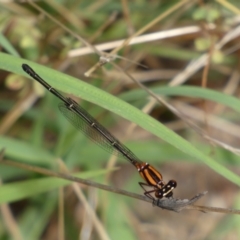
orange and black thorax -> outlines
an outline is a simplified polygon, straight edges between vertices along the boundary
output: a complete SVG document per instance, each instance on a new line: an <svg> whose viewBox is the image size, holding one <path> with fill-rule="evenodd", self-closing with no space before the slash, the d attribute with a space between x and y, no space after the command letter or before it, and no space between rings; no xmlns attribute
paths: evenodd
<svg viewBox="0 0 240 240"><path fill-rule="evenodd" d="M147 163L135 163L135 167L136 167L141 177L145 180L148 185L160 188L160 189L165 185L162 179L162 176L160 172L158 171L152 166Z"/></svg>

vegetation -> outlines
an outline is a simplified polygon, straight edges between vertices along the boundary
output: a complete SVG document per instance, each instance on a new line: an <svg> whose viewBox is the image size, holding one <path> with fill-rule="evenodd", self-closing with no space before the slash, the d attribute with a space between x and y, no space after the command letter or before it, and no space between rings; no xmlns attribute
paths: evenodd
<svg viewBox="0 0 240 240"><path fill-rule="evenodd" d="M135 168L121 158L117 161L75 129L61 114L58 109L59 100L44 89L24 72L21 67L24 62L29 65L52 86L67 96L71 96L142 160L159 169L165 181L174 179L179 183L173 197L180 198L189 198L208 189L208 193L200 203L216 207L239 208L240 171L239 166L239 116L240 112L238 59L239 45L239 23L240 5L238 1L227 2L223 0L211 1L126 1L59 1L28 1L0 3L0 19L1 27L0 42L2 50L0 54L1 83L0 94L0 149L5 148L5 158L54 171L73 173L81 177L141 194L142 190L137 183L141 180ZM239 218L228 215L187 211L178 214L162 210L137 200L83 185L75 185L69 182L0 163L0 174L2 181L0 188L1 213L0 218L0 239L173 239L239 239ZM84 75L98 62L100 56L108 62L93 70L89 78ZM106 55L95 49L96 45L102 45ZM131 44L130 39L139 41ZM122 39L126 42L114 42Z"/></svg>

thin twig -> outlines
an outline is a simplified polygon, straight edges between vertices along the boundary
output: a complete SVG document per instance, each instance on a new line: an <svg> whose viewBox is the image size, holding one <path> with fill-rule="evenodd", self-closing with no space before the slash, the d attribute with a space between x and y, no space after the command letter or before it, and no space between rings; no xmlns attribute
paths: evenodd
<svg viewBox="0 0 240 240"><path fill-rule="evenodd" d="M131 45L150 42L153 41L157 41L170 38L182 36L186 35L199 33L199 32L203 30L198 26L189 26L185 27L177 28L174 29L166 30L150 33L135 37L129 42L129 45ZM99 51L107 51L113 49L122 44L123 44L124 40L125 39L121 39L121 40L112 41L94 45ZM81 48L70 50L68 53L68 57L73 57L82 56L87 54L94 53L95 52L91 49L93 48L85 47L81 47ZM214 26L211 28L214 29Z"/></svg>
<svg viewBox="0 0 240 240"><path fill-rule="evenodd" d="M153 26L160 21L174 12L178 9L186 4L190 4L188 0L183 0L181 1L176 3L174 6L167 10L163 13L144 26L144 27L140 29L135 33L128 38L124 40L124 42L120 45L114 49L110 52L109 56L115 55L119 50L128 45L133 38L138 36L145 32L151 27ZM96 69L104 64L109 61L102 62L100 58L100 61L98 62L85 73L85 76L89 77Z"/></svg>
<svg viewBox="0 0 240 240"><path fill-rule="evenodd" d="M30 5L46 16L63 29L67 32L73 36L89 48L90 48L92 52L96 53L100 58L98 63L99 67L105 64L105 63L113 61L116 58L124 59L125 60L141 66L146 68L146 66L135 62L124 57L120 56L119 56L116 54L111 54L104 52L98 50L95 46L91 44L83 38L78 34L72 31L68 28L58 21L53 17L41 8L36 4L30 0L26 0Z"/></svg>
<svg viewBox="0 0 240 240"><path fill-rule="evenodd" d="M151 203L155 206L170 211L179 212L185 209L188 210L196 210L204 212L213 212L233 214L240 214L240 210L230 209L219 208L215 207L202 206L198 206L192 205L207 193L206 191L202 193L197 194L197 195L190 199L182 199L184 200L172 198L157 199L153 200L145 196L129 192L124 190L94 182L89 180L83 179L66 174L57 172L34 166L31 166L23 163L19 163L9 160L4 160L4 148L0 152L0 163L11 166L39 173L44 175L53 176L58 178L76 182L108 191L127 196L140 200Z"/></svg>

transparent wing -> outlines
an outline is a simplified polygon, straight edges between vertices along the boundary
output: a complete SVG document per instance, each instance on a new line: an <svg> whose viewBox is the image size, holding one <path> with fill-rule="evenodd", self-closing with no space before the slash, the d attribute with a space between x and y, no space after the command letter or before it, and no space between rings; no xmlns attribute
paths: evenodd
<svg viewBox="0 0 240 240"><path fill-rule="evenodd" d="M62 103L59 104L59 109L66 118L74 127L82 132L86 137L90 139L99 146L104 149L108 152L117 156L123 157L135 165L137 163L141 162L128 148L121 143L114 137L112 136L110 132L106 129L95 119L74 101L68 97L69 105Z"/></svg>

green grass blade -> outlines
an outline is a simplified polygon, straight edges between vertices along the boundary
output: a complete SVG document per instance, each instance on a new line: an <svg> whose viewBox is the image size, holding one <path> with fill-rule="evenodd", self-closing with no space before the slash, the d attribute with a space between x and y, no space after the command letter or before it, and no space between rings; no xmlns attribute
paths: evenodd
<svg viewBox="0 0 240 240"><path fill-rule="evenodd" d="M211 158L200 151L191 144L167 128L161 123L127 103L113 96L86 83L62 73L56 71L26 60L14 57L1 53L0 56L0 68L21 75L28 76L23 71L21 67L22 63L28 64L52 86L64 92L69 93L91 102L117 114L126 119L133 122L172 145L194 158L203 162L215 171L240 186L240 177L235 174Z"/></svg>
<svg viewBox="0 0 240 240"><path fill-rule="evenodd" d="M30 143L24 142L20 140L15 139L3 136L0 136L0 144L1 148L5 148L5 154L9 157L22 161L34 164L46 164L50 166L51 165L55 163L56 157L48 152L49 151L45 151L41 148L39 148L34 146Z"/></svg>
<svg viewBox="0 0 240 240"><path fill-rule="evenodd" d="M4 35L0 32L0 45L7 51L14 56L18 57L20 56L18 52L17 52L13 46Z"/></svg>
<svg viewBox="0 0 240 240"><path fill-rule="evenodd" d="M200 98L213 101L217 103L222 104L238 112L240 112L240 101L238 98L213 90L205 88L189 86L181 86L175 87L163 86L165 87L151 88L151 89L154 93L166 96L182 96L187 97L185 96L196 98ZM121 94L119 97L124 100L127 101L133 101L139 99L143 99L148 97L148 95L145 91L141 90L133 90L133 91Z"/></svg>
<svg viewBox="0 0 240 240"><path fill-rule="evenodd" d="M33 196L37 194L43 193L57 188L66 186L72 183L71 181L66 180L53 177L46 177L44 178L29 180L20 181L12 183L8 183L0 186L0 204L12 202L16 201ZM102 170L100 170L88 172L73 174L77 177L86 178L94 177L105 174L110 171L106 169Z"/></svg>

